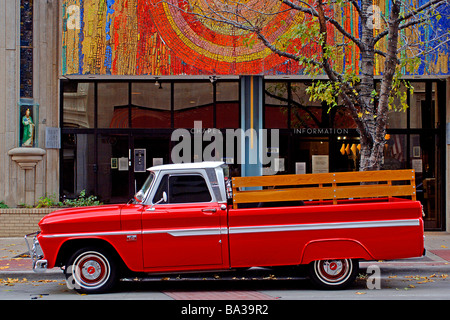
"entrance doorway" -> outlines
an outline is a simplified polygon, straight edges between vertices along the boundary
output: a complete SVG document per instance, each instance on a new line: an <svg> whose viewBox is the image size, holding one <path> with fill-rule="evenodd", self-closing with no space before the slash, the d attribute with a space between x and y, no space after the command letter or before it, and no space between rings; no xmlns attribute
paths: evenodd
<svg viewBox="0 0 450 320"><path fill-rule="evenodd" d="M127 134L99 134L97 155L98 153L97 192L98 196L106 203L120 203L127 202L141 187L148 175L147 169L154 165L169 163L170 147L170 139L168 138L143 135L134 135L129 133Z"/></svg>

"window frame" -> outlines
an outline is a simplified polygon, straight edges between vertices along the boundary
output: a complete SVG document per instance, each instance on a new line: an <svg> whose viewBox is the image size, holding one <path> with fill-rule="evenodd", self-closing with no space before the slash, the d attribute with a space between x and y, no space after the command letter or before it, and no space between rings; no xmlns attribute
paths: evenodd
<svg viewBox="0 0 450 320"><path fill-rule="evenodd" d="M199 176L204 179L211 199L210 201L194 202L187 202L175 203L169 202L170 198L168 193L168 202L162 202L157 205L169 205L190 204L213 203L218 202L213 192L212 187L209 180L205 174L202 170L195 170L183 171L185 170L178 172L159 172L157 178L150 194L146 201L145 205L154 205L160 199L154 199L160 186L163 180L167 175L168 183L168 190L170 187L170 177L187 176Z"/></svg>

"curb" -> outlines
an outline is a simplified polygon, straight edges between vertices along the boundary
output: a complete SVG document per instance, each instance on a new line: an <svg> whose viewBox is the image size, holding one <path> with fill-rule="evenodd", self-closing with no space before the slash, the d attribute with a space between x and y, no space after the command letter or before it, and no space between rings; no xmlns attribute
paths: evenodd
<svg viewBox="0 0 450 320"><path fill-rule="evenodd" d="M30 281L37 280L65 280L65 277L62 271L58 269L59 270L52 271L48 271L44 273L36 273L32 271L0 271L0 279L15 278L20 278L18 279L25 278Z"/></svg>
<svg viewBox="0 0 450 320"><path fill-rule="evenodd" d="M14 258L10 259L0 259L0 279L9 278L19 278L36 279L36 280L53 278L60 276L64 279L64 275L61 269L55 268L50 269L43 273L37 273L33 271L32 266L32 260L29 258Z"/></svg>

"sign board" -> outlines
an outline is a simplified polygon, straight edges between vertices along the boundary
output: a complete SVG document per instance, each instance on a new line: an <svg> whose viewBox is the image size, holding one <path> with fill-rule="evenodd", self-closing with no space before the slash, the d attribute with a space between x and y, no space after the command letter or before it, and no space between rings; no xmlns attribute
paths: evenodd
<svg viewBox="0 0 450 320"><path fill-rule="evenodd" d="M312 155L312 173L328 173L329 171L329 156L327 155Z"/></svg>
<svg viewBox="0 0 450 320"><path fill-rule="evenodd" d="M163 158L153 158L152 163L153 161L153 166L162 165L163 165Z"/></svg>
<svg viewBox="0 0 450 320"><path fill-rule="evenodd" d="M145 172L146 170L146 149L134 149L134 172Z"/></svg>
<svg viewBox="0 0 450 320"><path fill-rule="evenodd" d="M129 161L127 157L122 157L118 159L118 170L121 171L128 171Z"/></svg>
<svg viewBox="0 0 450 320"><path fill-rule="evenodd" d="M50 127L46 127L45 136L45 147L48 149L60 149L61 147L61 130L60 128Z"/></svg>
<svg viewBox="0 0 450 320"><path fill-rule="evenodd" d="M296 162L296 174L306 174L306 162Z"/></svg>

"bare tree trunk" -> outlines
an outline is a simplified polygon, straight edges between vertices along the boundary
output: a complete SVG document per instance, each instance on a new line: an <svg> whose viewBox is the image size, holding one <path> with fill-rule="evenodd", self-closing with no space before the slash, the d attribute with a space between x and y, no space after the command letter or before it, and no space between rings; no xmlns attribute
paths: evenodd
<svg viewBox="0 0 450 320"><path fill-rule="evenodd" d="M367 170L380 170L383 161L387 119L389 98L390 93L392 86L393 78L397 64L397 52L399 28L399 24L398 20L400 12L400 4L398 0L393 1L389 21L389 30L387 44L387 50L383 75L381 83L380 96L376 118L377 124L374 137L374 140Z"/></svg>
<svg viewBox="0 0 450 320"><path fill-rule="evenodd" d="M360 133L361 143L360 171L374 170L370 160L372 156L376 126L376 120L374 117L375 109L371 94L374 89L374 84L373 80L374 76L374 40L372 18L369 11L373 1L363 0L361 2L361 11L360 15L361 19L361 42L363 47L361 50L361 54L360 77L361 81L359 87L360 97L364 103L361 107L360 105L362 121L366 127L367 134L365 136Z"/></svg>

